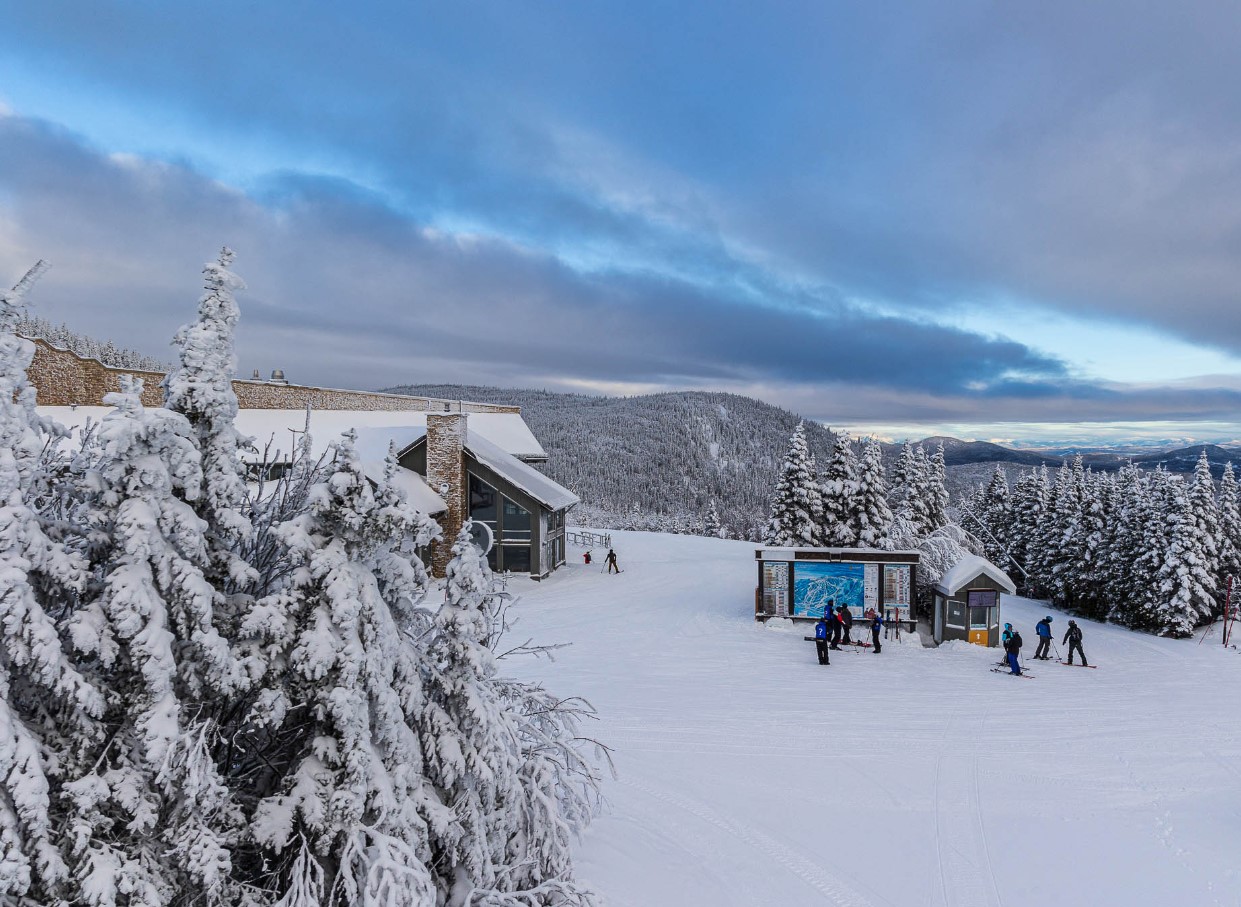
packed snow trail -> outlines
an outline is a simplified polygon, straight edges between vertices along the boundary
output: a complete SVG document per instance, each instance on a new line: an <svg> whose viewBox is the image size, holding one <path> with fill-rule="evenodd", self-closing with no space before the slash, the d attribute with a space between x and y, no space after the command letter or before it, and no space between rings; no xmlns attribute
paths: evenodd
<svg viewBox="0 0 1241 907"><path fill-rule="evenodd" d="M516 637L573 643L553 663L525 661L507 667L563 693L582 694L598 707L601 721L586 731L614 748L619 781L607 785L608 806L579 846L579 875L604 893L611 907L669 905L841 905L1034 907L1048 904L1241 905L1241 719L1241 654L1218 645L1160 639L1079 619L1087 656L1099 671L1036 670L1038 683L1009 682L989 675L998 652L960 643L924 650L915 638L885 640L881 655L862 648L833 652L831 666L819 666L805 625L776 630L753 622L754 545L705 538L614 532L613 542L627 573L607 576L575 559L543 583L514 580ZM1030 637L1043 614L1053 615L1053 633L1063 633L1068 618L1039 602L1005 598L1002 617Z"/></svg>

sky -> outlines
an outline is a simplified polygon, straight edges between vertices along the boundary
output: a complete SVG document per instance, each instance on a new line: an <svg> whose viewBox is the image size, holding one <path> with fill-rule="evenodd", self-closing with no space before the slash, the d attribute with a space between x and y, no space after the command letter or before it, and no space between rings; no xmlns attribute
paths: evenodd
<svg viewBox="0 0 1241 907"><path fill-rule="evenodd" d="M1060 440L1241 439L1241 36L1241 7L1234 3L767 2L763 3L563 2L301 4L105 2L7 4L0 36L0 279L13 283L39 257L54 265L32 294L32 313L158 356L195 309L202 264L226 243L246 284L238 344L240 371L283 369L293 382L355 387L454 382L626 394L669 389L717 389L759 397L835 426L892 437L943 433L1029 444Z"/></svg>

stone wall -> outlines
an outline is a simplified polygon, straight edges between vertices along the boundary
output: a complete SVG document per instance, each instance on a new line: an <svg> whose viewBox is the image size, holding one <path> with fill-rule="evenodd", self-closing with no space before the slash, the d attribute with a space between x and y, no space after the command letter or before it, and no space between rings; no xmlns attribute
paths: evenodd
<svg viewBox="0 0 1241 907"><path fill-rule="evenodd" d="M427 482L431 489L442 496L449 509L438 521L443 531L443 537L435 546L432 559L432 573L438 577L444 576L447 564L451 556L451 549L464 523L468 491L465 469L464 447L467 436L467 416L464 412L450 413L429 413L427 417L426 452L427 456Z"/></svg>
<svg viewBox="0 0 1241 907"><path fill-rule="evenodd" d="M437 399L250 380L234 380L233 387L242 409L303 409L308 405L319 410L520 413L519 407ZM52 406L101 405L105 394L119 390L119 377L123 374L134 374L144 379L143 405L158 406L163 402L162 373L113 368L99 362L53 346L43 339L31 339L35 346L35 355L28 373L29 381L37 388L39 404Z"/></svg>

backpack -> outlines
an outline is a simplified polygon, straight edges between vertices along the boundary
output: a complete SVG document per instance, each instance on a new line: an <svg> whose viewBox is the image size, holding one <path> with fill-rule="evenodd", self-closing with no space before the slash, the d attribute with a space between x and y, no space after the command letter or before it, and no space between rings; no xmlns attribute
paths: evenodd
<svg viewBox="0 0 1241 907"><path fill-rule="evenodd" d="M1018 631L1014 631L1013 635L1010 641L1010 646L1014 652L1018 651L1022 645L1022 640Z"/></svg>

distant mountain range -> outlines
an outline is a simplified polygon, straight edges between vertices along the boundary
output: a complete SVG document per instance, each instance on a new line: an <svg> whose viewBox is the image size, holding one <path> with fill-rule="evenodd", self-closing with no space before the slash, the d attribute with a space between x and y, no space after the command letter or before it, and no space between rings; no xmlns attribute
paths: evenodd
<svg viewBox="0 0 1241 907"><path fill-rule="evenodd" d="M431 384L391 386L386 392L519 405L528 424L549 454L546 473L578 494L598 518L616 527L630 524L633 513L664 514L686 526L700 521L714 498L723 521L735 535L744 537L765 521L770 497L791 435L799 419L797 414L752 398L725 393L679 392L627 397L610 397L479 386ZM1241 461L1241 449L1199 444L1151 451L1127 445L1116 448L1016 449L989 442L934 436L917 441L930 449L943 442L949 490L954 496L987 477L998 462L1010 473L1042 465L1054 468L1080 451L1086 464L1095 470L1114 471L1130 459L1146 469L1161 464L1173 472L1191 472L1204 448L1217 478L1229 460ZM834 439L830 431L807 420L807 440L814 457L824 463ZM883 447L888 465L894 464L901 445L888 444Z"/></svg>

